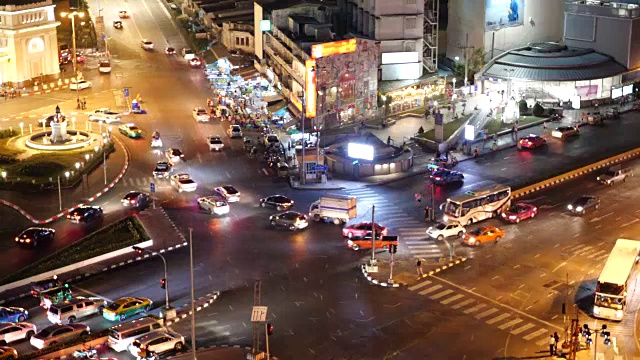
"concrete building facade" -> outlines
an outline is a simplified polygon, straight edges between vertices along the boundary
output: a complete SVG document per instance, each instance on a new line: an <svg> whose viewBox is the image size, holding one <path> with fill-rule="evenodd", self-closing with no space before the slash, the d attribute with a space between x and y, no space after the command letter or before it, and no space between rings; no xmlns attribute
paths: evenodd
<svg viewBox="0 0 640 360"><path fill-rule="evenodd" d="M11 5L0 5L0 84L6 85L11 84L18 84L24 81L49 75L54 75L60 73L58 54L58 49L56 27L60 24L55 18L53 0L13 0Z"/></svg>

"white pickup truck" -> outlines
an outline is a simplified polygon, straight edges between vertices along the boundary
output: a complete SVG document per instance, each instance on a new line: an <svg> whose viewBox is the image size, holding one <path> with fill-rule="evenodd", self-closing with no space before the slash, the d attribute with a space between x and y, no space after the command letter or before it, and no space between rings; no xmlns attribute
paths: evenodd
<svg viewBox="0 0 640 360"><path fill-rule="evenodd" d="M328 194L323 196L318 200L311 204L309 211L310 217L317 221L324 220L322 221L332 220L334 224L339 225L347 222L357 216L356 197L332 194Z"/></svg>
<svg viewBox="0 0 640 360"><path fill-rule="evenodd" d="M189 174L183 173L179 173L181 174L176 174L171 176L171 185L176 188L180 192L194 192L197 188L197 183L191 178Z"/></svg>
<svg viewBox="0 0 640 360"><path fill-rule="evenodd" d="M601 183L607 185L613 185L617 182L625 182L627 177L633 177L633 172L631 168L623 168L620 166L616 166L609 169L605 174L598 176L597 180Z"/></svg>

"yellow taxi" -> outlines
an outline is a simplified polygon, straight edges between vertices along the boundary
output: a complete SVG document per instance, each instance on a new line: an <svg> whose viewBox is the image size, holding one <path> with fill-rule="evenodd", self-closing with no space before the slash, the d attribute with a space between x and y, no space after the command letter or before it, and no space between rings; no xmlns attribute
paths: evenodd
<svg viewBox="0 0 640 360"><path fill-rule="evenodd" d="M4 346L0 346L0 360L14 360L18 358L18 354L16 350L13 348Z"/></svg>
<svg viewBox="0 0 640 360"><path fill-rule="evenodd" d="M466 233L463 238L462 242L467 245L472 246L478 246L483 243L488 242L497 242L504 237L504 231L496 227L490 226L485 227L481 227Z"/></svg>
<svg viewBox="0 0 640 360"><path fill-rule="evenodd" d="M105 307L103 311L103 317L108 320L113 321L121 321L131 316L144 312L148 312L152 307L152 302L150 299L139 297L124 297L110 303L105 301Z"/></svg>

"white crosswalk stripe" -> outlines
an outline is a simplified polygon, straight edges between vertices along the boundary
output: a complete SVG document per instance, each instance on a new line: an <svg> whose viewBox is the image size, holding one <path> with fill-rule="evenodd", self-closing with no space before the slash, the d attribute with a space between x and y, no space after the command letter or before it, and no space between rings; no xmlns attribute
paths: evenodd
<svg viewBox="0 0 640 360"><path fill-rule="evenodd" d="M455 309L476 319L481 320L488 325L492 326L528 341L533 341L540 345L548 343L548 334L554 332L543 324L539 324L534 321L528 321L527 317L522 317L508 311L501 310L499 306L493 307L488 303L471 298L464 294L460 293L458 289L451 288L446 284L438 284L431 280L425 280L409 287L408 290L423 296L430 301L436 301L445 306Z"/></svg>

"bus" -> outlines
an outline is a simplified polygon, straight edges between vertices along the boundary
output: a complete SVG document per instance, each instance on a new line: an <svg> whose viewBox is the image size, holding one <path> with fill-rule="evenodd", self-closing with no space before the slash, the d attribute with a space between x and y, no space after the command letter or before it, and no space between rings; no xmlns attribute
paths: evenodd
<svg viewBox="0 0 640 360"><path fill-rule="evenodd" d="M621 321L623 317L631 278L637 263L640 258L640 241L623 239L618 239L607 260L596 284L593 312L594 317L617 321Z"/></svg>
<svg viewBox="0 0 640 360"><path fill-rule="evenodd" d="M446 222L457 222L463 225L469 225L476 222L497 216L501 213L509 208L511 201L511 191L510 187L499 185L495 185L488 188L471 191L448 198L444 206L444 213L443 220Z"/></svg>

